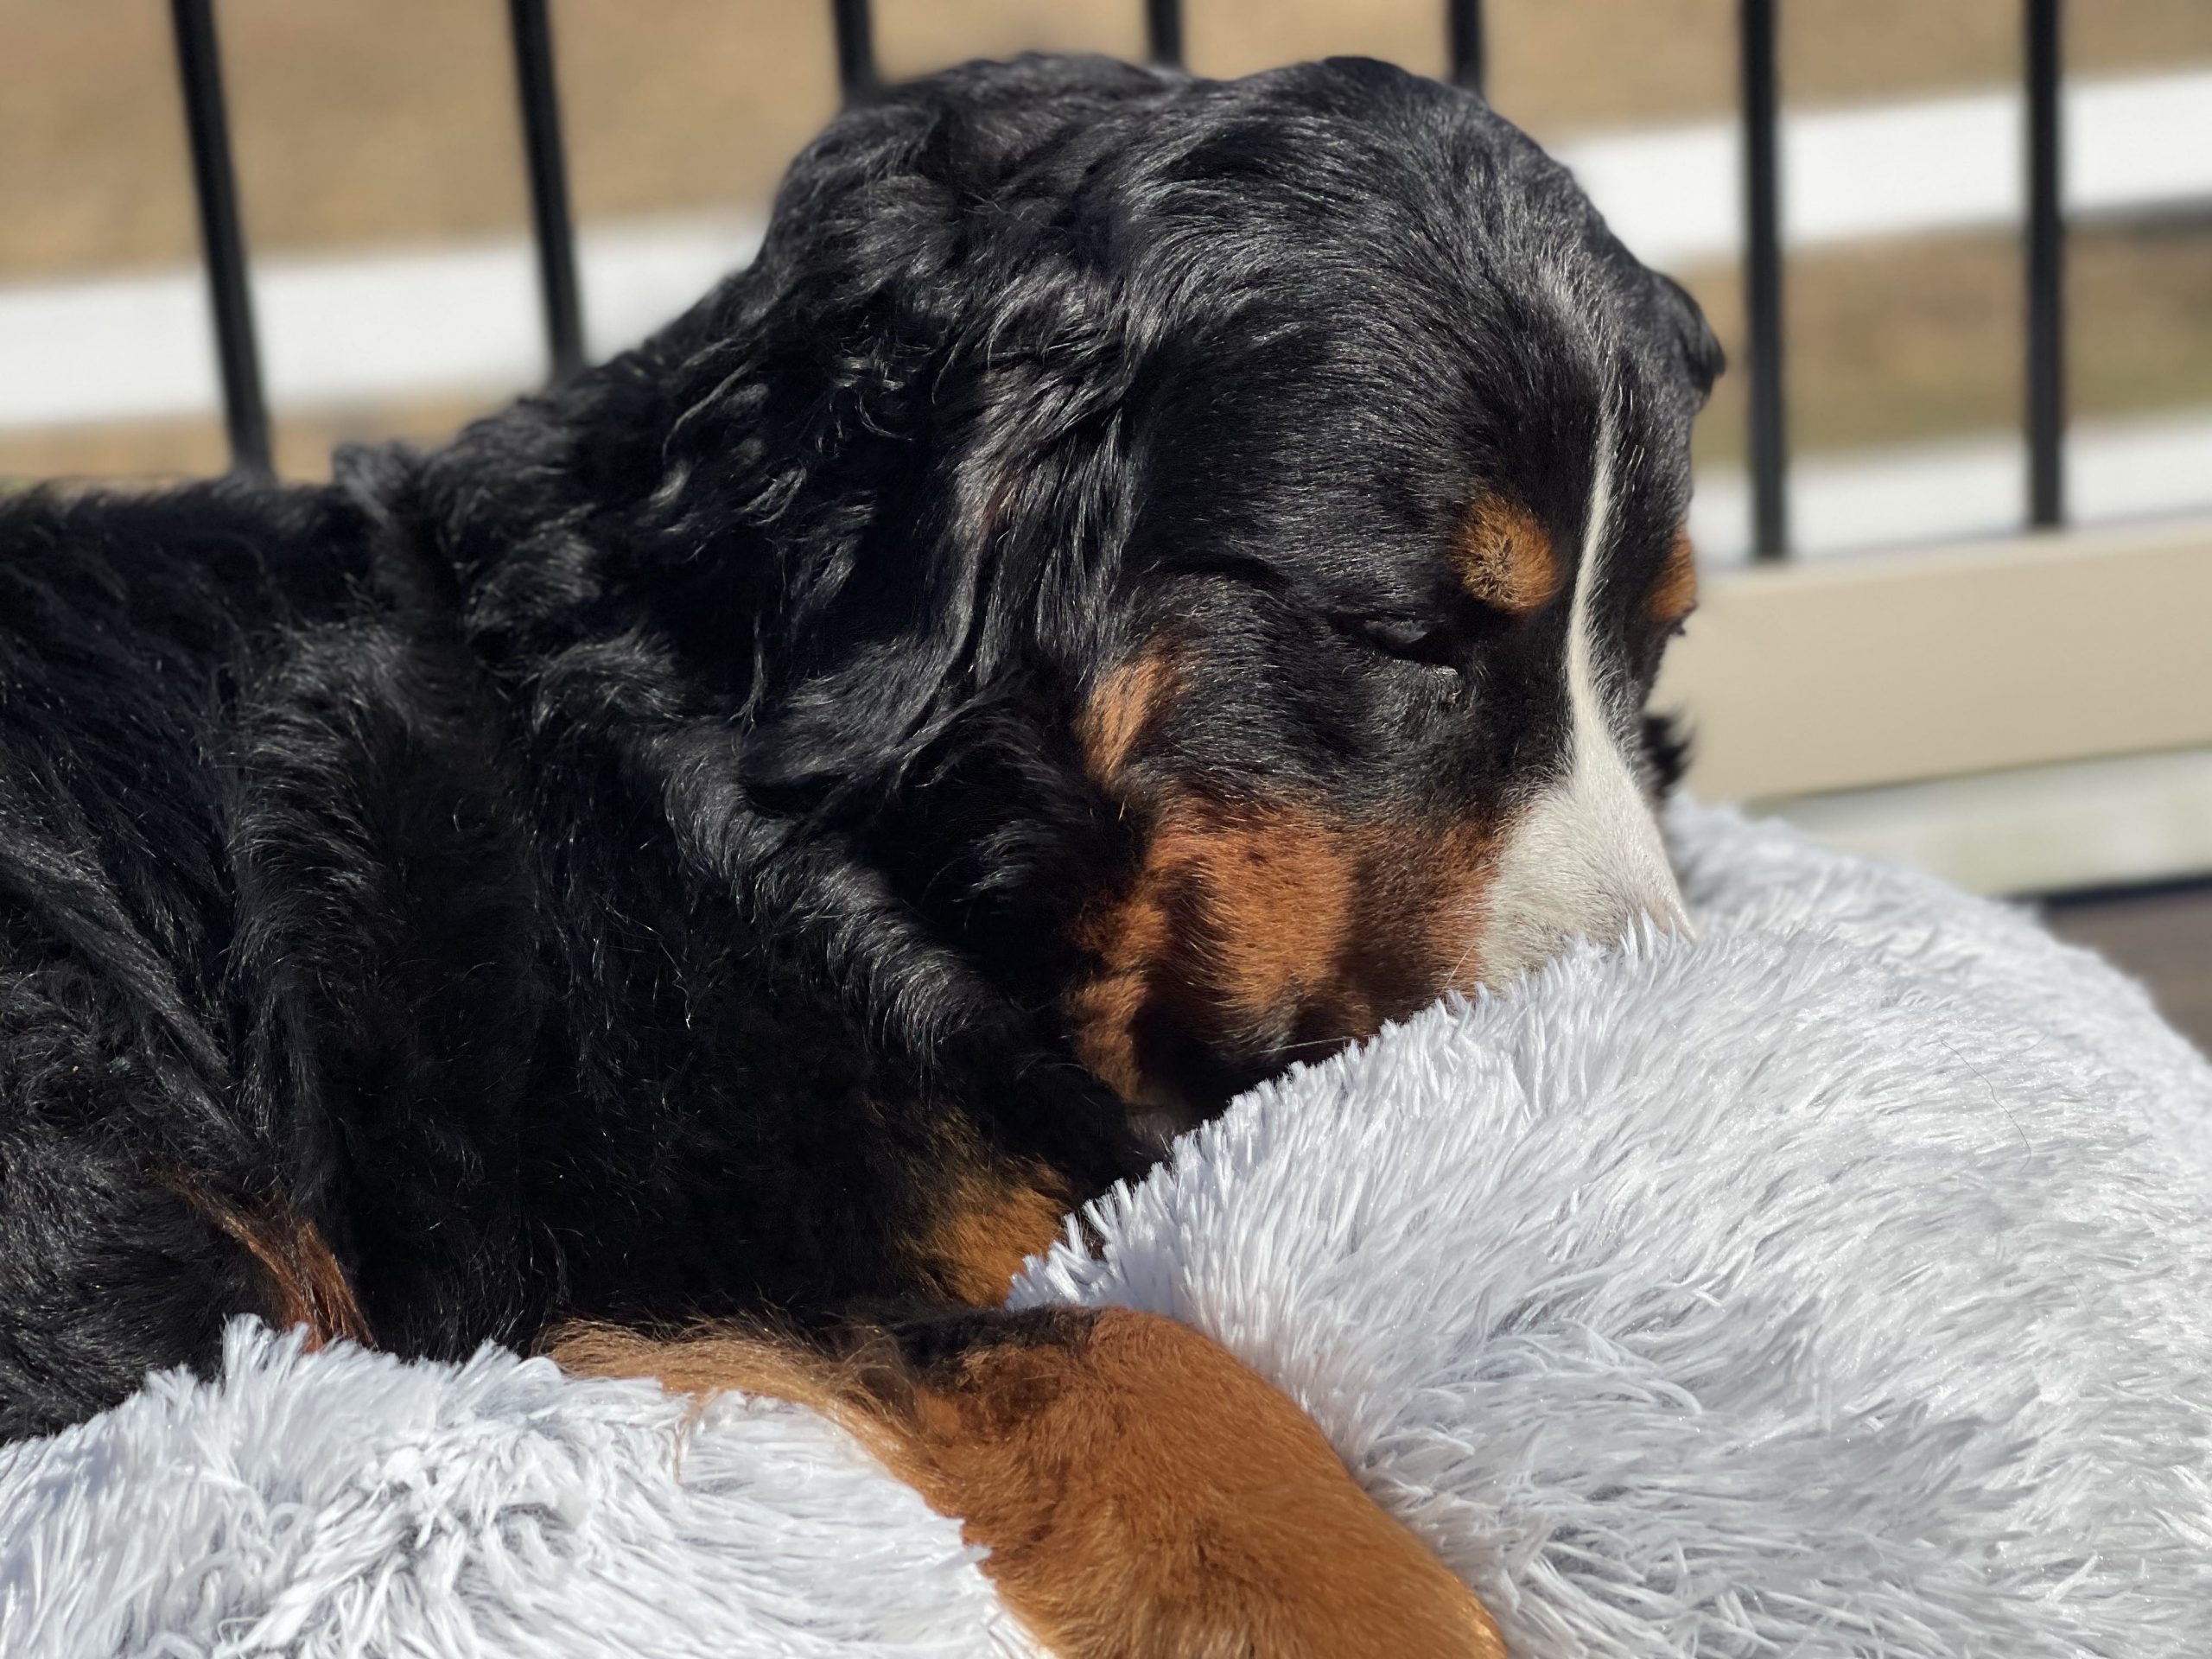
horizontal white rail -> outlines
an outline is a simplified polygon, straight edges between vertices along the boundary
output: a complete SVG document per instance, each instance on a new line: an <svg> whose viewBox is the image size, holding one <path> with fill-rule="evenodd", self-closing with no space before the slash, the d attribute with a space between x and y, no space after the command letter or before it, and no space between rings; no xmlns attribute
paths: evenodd
<svg viewBox="0 0 2212 1659"><path fill-rule="evenodd" d="M270 402L279 409L347 407L454 395L505 395L543 378L545 361L534 251L518 238L432 249L346 255L269 256L254 261L251 281ZM205 414L220 406L204 282L196 268L63 283L0 287L0 429ZM752 257L760 238L758 221L734 216L604 224L580 235L578 251L591 353L600 356L639 340Z"/></svg>
<svg viewBox="0 0 2212 1659"><path fill-rule="evenodd" d="M1796 248L1963 229L2008 227L2022 222L2024 198L2024 98L2014 90L1918 102L1785 113L1781 124L1784 245ZM2070 80L2064 88L2062 177L2067 213L2093 217L2212 200L2212 71L2147 77ZM1732 121L1717 121L1585 137L1554 146L1624 240L1645 261L1666 269L1738 256L1742 242L1740 128Z"/></svg>
<svg viewBox="0 0 2212 1659"><path fill-rule="evenodd" d="M2017 434L1967 435L1885 448L1814 454L1792 461L1792 552L1815 557L1915 542L1954 540L2006 534L2024 524L2028 468L2024 444ZM2064 438L2069 510L2075 520L2088 524L2212 511L2212 409L2196 408L2155 416L2075 421ZM1690 525L1701 562L1722 565L1742 563L1750 552L1750 489L1740 470L1715 468L1699 474Z"/></svg>

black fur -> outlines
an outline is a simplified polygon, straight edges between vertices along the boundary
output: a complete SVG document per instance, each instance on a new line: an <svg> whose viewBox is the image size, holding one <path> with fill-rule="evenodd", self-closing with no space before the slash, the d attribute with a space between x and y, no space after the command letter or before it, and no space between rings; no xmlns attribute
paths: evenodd
<svg viewBox="0 0 2212 1659"><path fill-rule="evenodd" d="M1083 964L1072 920L1128 870L1141 830L1084 770L1077 715L1110 667L1163 637L1185 643L1192 679L1156 763L1217 792L1296 791L1344 815L1495 809L1556 758L1558 620L1510 629L1451 589L1442 552L1471 499L1508 490L1572 543L1586 505L1600 385L1618 395L1621 522L1604 601L1646 689L1658 658L1634 610L1687 505L1687 429L1719 361L1694 305L1623 251L1560 169L1470 95L1372 63L1339 60L1221 85L1090 60L961 68L839 118L793 167L761 258L643 347L473 427L443 450L348 452L327 488L223 480L144 497L37 493L0 503L0 1434L42 1432L117 1401L153 1366L208 1361L223 1317L268 1305L251 1260L186 1194L295 1210L329 1240L382 1345L448 1357L579 1313L623 1320L769 1308L801 1321L918 1291L906 1249L965 1169L1047 1167L1079 1201L1145 1166L1126 1107L1075 1061L1059 1000ZM1266 1046L1205 1056L1206 1100L1280 1062Z"/></svg>

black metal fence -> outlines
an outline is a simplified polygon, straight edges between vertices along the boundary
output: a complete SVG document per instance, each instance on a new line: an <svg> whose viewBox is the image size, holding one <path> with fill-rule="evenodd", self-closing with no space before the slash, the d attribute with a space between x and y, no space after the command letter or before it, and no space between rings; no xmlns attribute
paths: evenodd
<svg viewBox="0 0 2212 1659"><path fill-rule="evenodd" d="M1764 560L1786 557L1789 544L1777 0L1738 0L1749 425L1754 553ZM2028 523L2044 528L2064 522L2064 223L2061 203L2062 0L2024 0L2027 198L2024 428L2029 457ZM270 464L269 417L261 378L212 0L170 0L231 451L235 467L266 471ZM583 364L582 316L547 0L508 0L549 357L556 378ZM875 63L869 0L830 0L840 84L848 101L868 97L882 84ZM1444 0L1451 76L1463 86L1482 87L1485 55L1481 0ZM1156 62L1180 64L1185 50L1181 0L1144 0L1148 52Z"/></svg>

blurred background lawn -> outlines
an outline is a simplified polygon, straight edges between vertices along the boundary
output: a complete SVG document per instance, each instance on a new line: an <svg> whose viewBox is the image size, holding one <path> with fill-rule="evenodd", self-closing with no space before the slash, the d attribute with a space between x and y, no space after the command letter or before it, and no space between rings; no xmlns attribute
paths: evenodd
<svg viewBox="0 0 2212 1659"><path fill-rule="evenodd" d="M245 217L255 255L385 249L524 232L527 223L503 4L491 0L222 0L219 7ZM759 211L791 152L834 111L828 7L808 0L556 0L555 19L576 211L582 226L706 210ZM187 265L198 253L168 26L162 0L1 0L0 285ZM1801 454L2015 428L2020 397L2021 283L2017 237L1993 231L1795 251L1788 276L1793 442ZM1503 111L1545 140L1729 114L1735 97L1734 0L1488 0L1490 95ZM2078 228L2071 244L2071 378L2076 415L2128 414L2212 403L2212 225L2202 213ZM2018 0L1783 0L1785 107L1898 100L2018 85ZM1189 0L1186 27L1191 66L1222 76L1330 53L1363 53L1440 72L1446 51L1437 0ZM891 76L1032 47L1141 53L1141 7L1133 0L879 0L878 54ZM223 464L220 423L207 415L0 431L0 476L190 474ZM2075 78L2212 63L2212 0L2088 0L2069 9L2067 67ZM340 437L441 435L484 402L446 394L367 407L276 408L280 469L313 476ZM1741 331L1738 272L1728 264L1681 270L1732 346ZM1741 378L1726 383L1703 428L1701 461L1732 461L1741 444Z"/></svg>

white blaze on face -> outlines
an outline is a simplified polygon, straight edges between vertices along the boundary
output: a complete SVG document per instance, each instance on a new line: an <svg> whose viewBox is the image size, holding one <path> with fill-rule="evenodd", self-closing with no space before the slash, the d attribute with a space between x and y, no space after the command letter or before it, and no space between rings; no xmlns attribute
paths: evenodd
<svg viewBox="0 0 2212 1659"><path fill-rule="evenodd" d="M1478 957L1484 982L1497 987L1545 961L1574 935L1611 944L1648 918L1665 927L1688 932L1689 922L1651 807L1606 705L1593 610L1611 515L1613 425L1610 406L1601 417L1586 531L1570 606L1564 667L1569 727L1565 769L1510 820L1491 881Z"/></svg>

